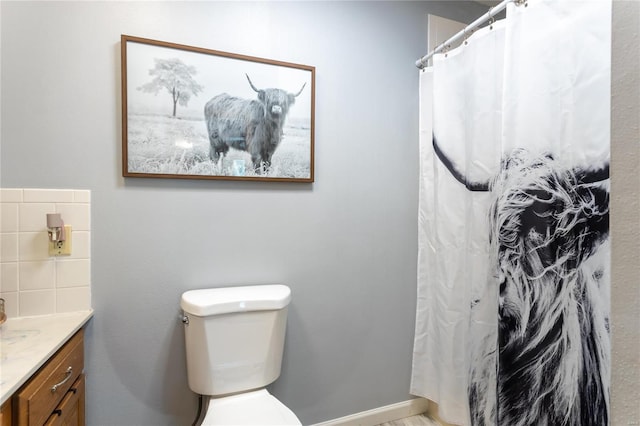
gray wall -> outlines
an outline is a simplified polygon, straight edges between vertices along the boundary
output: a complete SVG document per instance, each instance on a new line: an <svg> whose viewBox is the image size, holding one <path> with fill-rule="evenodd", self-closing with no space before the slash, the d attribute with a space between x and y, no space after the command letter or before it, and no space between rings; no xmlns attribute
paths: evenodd
<svg viewBox="0 0 640 426"><path fill-rule="evenodd" d="M456 2L195 2L83 2L1 2L1 186L92 189L92 289L95 314L87 333L87 413L89 425L151 425L191 423L197 403L186 382L182 328L177 318L180 293L190 289L226 285L286 282L293 290L283 373L271 390L307 424L410 399L408 392L415 309L418 114L417 71L412 63L425 53L427 12L467 22L486 10L475 4ZM317 66L316 117L316 184L287 184L121 178L120 33Z"/></svg>

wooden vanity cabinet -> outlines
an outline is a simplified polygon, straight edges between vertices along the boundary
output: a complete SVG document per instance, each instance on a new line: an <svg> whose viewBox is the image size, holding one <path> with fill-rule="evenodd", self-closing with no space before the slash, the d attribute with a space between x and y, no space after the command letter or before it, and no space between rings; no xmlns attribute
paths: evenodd
<svg viewBox="0 0 640 426"><path fill-rule="evenodd" d="M48 419L45 424L47 426L82 426L85 424L84 399L85 394L84 389L85 377L83 373L80 376L66 394L61 402Z"/></svg>
<svg viewBox="0 0 640 426"><path fill-rule="evenodd" d="M11 426L12 424L12 411L11 400L10 400L6 402L0 407L0 426Z"/></svg>
<svg viewBox="0 0 640 426"><path fill-rule="evenodd" d="M13 397L12 417L14 426L70 425L77 426L83 426L85 422L84 415L85 389L84 384L85 376L83 372L84 366L84 353L83 330L81 329L58 350L47 362Z"/></svg>

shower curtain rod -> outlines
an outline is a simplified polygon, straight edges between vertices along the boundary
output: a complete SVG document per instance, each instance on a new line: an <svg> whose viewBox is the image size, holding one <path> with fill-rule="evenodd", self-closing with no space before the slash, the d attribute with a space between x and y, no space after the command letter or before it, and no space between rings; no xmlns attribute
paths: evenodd
<svg viewBox="0 0 640 426"><path fill-rule="evenodd" d="M429 59L434 55L440 52L453 43L459 40L460 38L465 37L482 24L494 18L499 13L506 8L507 4L514 2L519 5L525 1L521 0L503 0L501 3L489 9L489 11L477 19L462 30L438 46L432 51L415 62L417 68L422 69L426 67Z"/></svg>

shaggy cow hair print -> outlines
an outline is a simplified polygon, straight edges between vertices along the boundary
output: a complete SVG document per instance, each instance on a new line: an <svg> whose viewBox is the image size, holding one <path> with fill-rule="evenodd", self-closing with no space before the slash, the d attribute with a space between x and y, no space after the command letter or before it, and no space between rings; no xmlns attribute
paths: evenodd
<svg viewBox="0 0 640 426"><path fill-rule="evenodd" d="M472 425L523 426L527 425L572 426L607 425L609 421L610 345L609 328L609 209L608 169L594 170L567 169L549 156L533 156L525 150L516 150L502 162L501 171L490 187L494 197L490 217L490 235L493 271L486 294L494 294L473 302L471 311L498 308L497 328L477 328L472 320L471 331L476 344L470 360L469 397Z"/></svg>

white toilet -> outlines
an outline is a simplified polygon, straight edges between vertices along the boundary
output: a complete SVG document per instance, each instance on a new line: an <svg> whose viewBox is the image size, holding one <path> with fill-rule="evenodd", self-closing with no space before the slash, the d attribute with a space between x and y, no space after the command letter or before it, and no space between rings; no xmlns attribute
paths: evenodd
<svg viewBox="0 0 640 426"><path fill-rule="evenodd" d="M203 397L204 404L202 425L302 425L293 412L268 392L265 387L280 376L288 306L291 299L290 289L284 285L260 285L255 286L217 288L187 291L181 297L181 307L184 312L186 353L189 388Z"/></svg>

